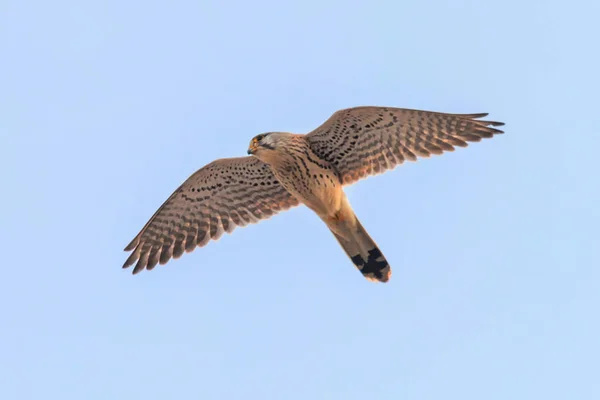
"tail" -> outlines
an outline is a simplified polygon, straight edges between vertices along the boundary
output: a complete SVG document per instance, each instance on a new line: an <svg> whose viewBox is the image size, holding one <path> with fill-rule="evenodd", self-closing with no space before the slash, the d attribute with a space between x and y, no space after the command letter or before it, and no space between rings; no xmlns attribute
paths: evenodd
<svg viewBox="0 0 600 400"><path fill-rule="evenodd" d="M367 280L375 282L387 282L391 276L391 268L383 255L377 245L369 235L355 215L353 215L355 221L332 221L328 223L328 226L342 247L355 265Z"/></svg>

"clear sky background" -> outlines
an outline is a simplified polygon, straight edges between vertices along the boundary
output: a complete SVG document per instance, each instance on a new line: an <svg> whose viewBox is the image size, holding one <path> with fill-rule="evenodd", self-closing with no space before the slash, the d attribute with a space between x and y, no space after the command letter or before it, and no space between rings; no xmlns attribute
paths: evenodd
<svg viewBox="0 0 600 400"><path fill-rule="evenodd" d="M0 249L2 256L0 287L0 399L600 399L600 260L598 150L600 145L599 78L600 7L598 1L205 1L2 1L0 5ZM504 121L506 134L449 154L406 164L387 174L364 180L347 190L357 214L389 260L394 272L389 285L373 284L362 278L321 221L306 208L297 208L256 225L246 227L151 272L134 276L120 268L128 254L121 251L176 187L192 173L215 158L244 155L251 136L267 131L309 132L341 107L383 105L462 113L490 112L490 119Z"/></svg>

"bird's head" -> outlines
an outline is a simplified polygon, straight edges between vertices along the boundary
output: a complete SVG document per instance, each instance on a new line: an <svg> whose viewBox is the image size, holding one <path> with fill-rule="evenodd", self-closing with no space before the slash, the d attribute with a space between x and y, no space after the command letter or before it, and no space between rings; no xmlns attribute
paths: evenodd
<svg viewBox="0 0 600 400"><path fill-rule="evenodd" d="M253 155L261 159L264 157L277 150L284 140L287 134L280 132L270 132L257 135L250 142L247 153Z"/></svg>

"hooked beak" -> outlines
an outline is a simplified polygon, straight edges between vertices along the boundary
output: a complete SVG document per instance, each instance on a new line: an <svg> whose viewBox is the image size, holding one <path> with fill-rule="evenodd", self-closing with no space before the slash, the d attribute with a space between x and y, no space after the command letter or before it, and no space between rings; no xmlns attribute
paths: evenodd
<svg viewBox="0 0 600 400"><path fill-rule="evenodd" d="M251 155L255 153L257 151L258 147L258 143L255 139L250 145L247 151L247 154Z"/></svg>

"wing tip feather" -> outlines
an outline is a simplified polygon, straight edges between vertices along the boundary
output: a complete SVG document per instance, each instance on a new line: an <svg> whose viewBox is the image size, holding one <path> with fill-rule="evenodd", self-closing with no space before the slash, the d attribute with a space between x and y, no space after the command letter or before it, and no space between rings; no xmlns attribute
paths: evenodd
<svg viewBox="0 0 600 400"><path fill-rule="evenodd" d="M137 245L139 241L139 237L137 237L135 238L122 250L128 252L134 250Z"/></svg>

